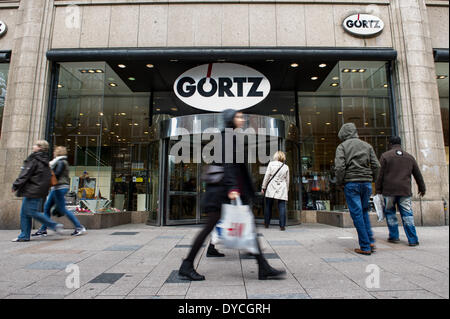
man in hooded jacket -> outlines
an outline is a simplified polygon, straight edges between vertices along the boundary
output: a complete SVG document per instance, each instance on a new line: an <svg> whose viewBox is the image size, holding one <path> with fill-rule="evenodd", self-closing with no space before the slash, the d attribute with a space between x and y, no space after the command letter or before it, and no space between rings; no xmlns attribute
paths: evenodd
<svg viewBox="0 0 450 319"><path fill-rule="evenodd" d="M372 192L372 188L371 183L376 181L380 167L379 162L371 145L359 139L356 127L354 123L345 123L340 130L337 137L343 142L337 146L335 159L336 183L339 186L345 185L344 190L347 203L353 222L358 234L360 248L354 251L361 254L370 255L375 249L375 242L371 228L369 217L369 203Z"/></svg>

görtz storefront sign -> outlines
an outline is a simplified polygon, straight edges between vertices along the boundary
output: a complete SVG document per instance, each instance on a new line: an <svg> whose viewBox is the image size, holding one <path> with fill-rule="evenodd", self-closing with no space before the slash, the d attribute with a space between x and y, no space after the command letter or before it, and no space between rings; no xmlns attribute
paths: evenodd
<svg viewBox="0 0 450 319"><path fill-rule="evenodd" d="M348 17L343 21L343 26L346 31L354 35L363 36L373 36L379 33L383 30L384 26L384 22L376 16L367 14L360 13L362 14L355 14Z"/></svg>
<svg viewBox="0 0 450 319"><path fill-rule="evenodd" d="M248 108L260 102L266 98L270 91L270 84L267 78L263 74L258 71L246 66L232 63L210 63L195 67L186 71L177 78L173 87L176 96L185 103L195 108L208 111L219 112L229 108L239 110Z"/></svg>
<svg viewBox="0 0 450 319"><path fill-rule="evenodd" d="M0 20L0 37L2 37L7 31L7 26L4 22Z"/></svg>

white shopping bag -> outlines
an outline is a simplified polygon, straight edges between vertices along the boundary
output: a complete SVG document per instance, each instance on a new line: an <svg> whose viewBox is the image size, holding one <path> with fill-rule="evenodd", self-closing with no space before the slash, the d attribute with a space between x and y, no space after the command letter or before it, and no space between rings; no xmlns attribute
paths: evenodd
<svg viewBox="0 0 450 319"><path fill-rule="evenodd" d="M381 194L377 194L373 197L373 201L378 218L378 221L381 222L384 218L384 200L382 195Z"/></svg>
<svg viewBox="0 0 450 319"><path fill-rule="evenodd" d="M213 244L222 243L226 248L241 249L254 254L258 254L259 252L256 241L256 236L254 217L248 205L243 205L239 197L238 197L234 204L223 204L222 207L221 218L212 233L211 242Z"/></svg>

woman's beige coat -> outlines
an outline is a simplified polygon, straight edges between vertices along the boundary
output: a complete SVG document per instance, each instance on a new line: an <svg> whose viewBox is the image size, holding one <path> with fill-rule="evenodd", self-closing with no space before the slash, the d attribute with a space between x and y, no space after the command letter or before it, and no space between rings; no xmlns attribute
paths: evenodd
<svg viewBox="0 0 450 319"><path fill-rule="evenodd" d="M271 178L277 171L283 163L278 161L271 161L268 166L265 175L261 188L265 190L265 196L271 198L283 200L288 201L289 179L289 167L285 164L278 172L267 187L267 184Z"/></svg>

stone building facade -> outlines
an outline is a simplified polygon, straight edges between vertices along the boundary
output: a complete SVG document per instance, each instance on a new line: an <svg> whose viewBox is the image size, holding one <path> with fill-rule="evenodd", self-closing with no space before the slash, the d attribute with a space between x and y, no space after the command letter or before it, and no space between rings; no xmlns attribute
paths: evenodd
<svg viewBox="0 0 450 319"><path fill-rule="evenodd" d="M50 111L55 90L54 79L56 60L51 61L47 52L82 52L86 49L131 49L135 48L154 49L252 48L279 49L289 48L314 49L390 49L396 51L396 57L392 62L392 76L395 129L403 140L405 149L416 157L426 181L427 195L421 200L414 195L414 211L417 225L443 225L448 223L448 173L448 109L449 2L438 0L308 0L223 1L145 0L22 0L18 1L0 1L0 21L8 27L0 39L0 56L7 72L3 105L0 144L0 187L5 190L0 195L0 229L19 228L20 200L10 191L12 183L18 175L22 162L30 152L34 140L49 137L49 121L53 121ZM350 14L368 13L381 18L385 25L382 33L372 37L358 37L346 32L341 23ZM446 74L438 74L437 63L446 64ZM439 89L440 80L447 81L447 91ZM446 103L446 120L444 114L445 108L441 103Z"/></svg>

